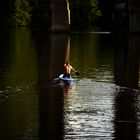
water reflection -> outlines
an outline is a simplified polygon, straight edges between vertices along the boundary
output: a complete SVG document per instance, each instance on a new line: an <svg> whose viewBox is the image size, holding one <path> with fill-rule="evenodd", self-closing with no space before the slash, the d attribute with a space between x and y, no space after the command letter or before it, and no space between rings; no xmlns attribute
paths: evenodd
<svg viewBox="0 0 140 140"><path fill-rule="evenodd" d="M52 140L59 139L124 139L138 139L140 136L139 130L140 126L139 122L140 106L139 102L140 98L140 92L138 88L139 78L139 60L140 56L139 41L139 36L123 36L119 35L115 36L113 42L110 34L82 33L72 33L70 37L66 34L50 34L44 31L32 31L27 28L20 28L7 31L1 31L0 46L0 130L0 139L19 140L23 139L32 140L40 139L41 140L48 139ZM76 76L73 72L72 77L77 81L72 85L64 85L53 82L63 71L63 65L65 60L69 60L76 70L80 71L80 76Z"/></svg>
<svg viewBox="0 0 140 140"><path fill-rule="evenodd" d="M113 103L114 98L113 95L116 88L113 83L113 75L112 71L113 67L112 57L112 50L108 41L109 37L104 35L94 34L87 34L89 33L81 34L71 34L71 44L70 57L71 63L78 67L75 68L80 70L80 76L76 82L71 88L71 94L66 94L64 102L65 134L65 139L94 139L98 138L103 139L112 139L114 130L112 122L114 118L114 112L113 108L114 102ZM103 36L104 45L99 43L101 38ZM105 48L107 51L103 51ZM76 78L78 77L72 75Z"/></svg>
<svg viewBox="0 0 140 140"><path fill-rule="evenodd" d="M118 84L122 86L125 86L134 88L138 88L138 84L140 79L139 80L139 76L140 56L140 49L139 45L140 43L139 36L131 35L124 33L122 34L115 34L114 39L114 44L113 44L115 52L114 51L115 56L114 63L115 61L114 70L114 75L116 84Z"/></svg>
<svg viewBox="0 0 140 140"><path fill-rule="evenodd" d="M137 91L139 84L139 61L140 56L139 41L139 36L131 35L124 33L117 33L113 36L114 40L113 44L115 47L114 52L115 56L114 61L114 75L115 83L121 86L122 86L117 93L115 97L115 120L114 118L115 124L115 139L123 139L121 140L128 139L139 139L139 120L137 117L139 111L139 106L137 101L139 97L140 93L139 89Z"/></svg>
<svg viewBox="0 0 140 140"><path fill-rule="evenodd" d="M75 87L72 91L72 94L69 94L65 100L65 107L64 105L65 113L65 139L69 139L73 138L78 139L99 139L97 138L104 139L112 139L114 130L112 122L113 120L113 116L114 112L112 107L113 107L114 102L113 101L113 94L115 89L114 88L112 84L104 84L100 82L96 82L92 81L89 79L79 80Z"/></svg>
<svg viewBox="0 0 140 140"><path fill-rule="evenodd" d="M63 69L63 65L65 60L65 54L68 38L68 36L64 34L52 34L50 35L46 34L42 34L42 36L38 37L38 34L36 34L35 38L36 44L35 42L38 55L38 77L39 75L37 87L38 85L39 99L39 127L39 137L41 140L48 139L52 140L59 139L63 139L64 131L63 133L64 128L63 121L63 99L64 101L63 89L57 86L55 86L51 87L53 83L52 82L54 78L58 77L58 75L62 73Z"/></svg>
<svg viewBox="0 0 140 140"><path fill-rule="evenodd" d="M135 139L135 140L138 139L138 133L137 135L138 130L137 125L137 109L136 98L139 93L138 91L130 89L124 89L122 88L117 94L116 98L115 99L115 121L115 138L118 139L122 140Z"/></svg>
<svg viewBox="0 0 140 140"><path fill-rule="evenodd" d="M0 60L1 69L0 72L0 115L0 139L12 140L21 139L21 138L26 139L37 139L38 137L38 97L37 92L35 88L33 88L33 84L37 82L38 77L37 76L37 67L36 52L34 47L32 43L32 38L29 30L27 29L19 28L21 29L12 29L8 31L4 31L0 32L1 37L0 46L1 53Z"/></svg>
<svg viewBox="0 0 140 140"><path fill-rule="evenodd" d="M53 85L53 79L57 77L61 74L63 70L63 66L65 59L66 52L68 39L68 35L64 34L49 34L44 31L32 31L26 28L18 28L5 31L1 38L1 54L0 61L1 69L0 80L1 84L0 89L0 101L1 106L0 110L2 114L1 117L0 135L1 139L29 139L62 139L63 137L63 101L63 89L59 87ZM3 124L7 124L5 128ZM3 32L0 33L3 34Z"/></svg>
<svg viewBox="0 0 140 140"><path fill-rule="evenodd" d="M73 64L74 63L76 65L76 69L80 69L81 78L82 77L84 77L93 79L97 81L108 81L112 82L113 80L113 75L112 71L113 67L113 49L111 48L110 39L110 34L94 34L87 33L83 34L72 34L71 37L71 53L70 57Z"/></svg>

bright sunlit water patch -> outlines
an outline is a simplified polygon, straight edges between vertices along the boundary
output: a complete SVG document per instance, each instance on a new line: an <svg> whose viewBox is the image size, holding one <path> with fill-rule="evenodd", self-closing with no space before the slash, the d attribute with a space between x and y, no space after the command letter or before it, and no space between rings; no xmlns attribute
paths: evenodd
<svg viewBox="0 0 140 140"><path fill-rule="evenodd" d="M116 88L114 84L108 83L99 82L95 82L91 79L82 79L76 83L76 87L73 89L72 93L66 96L65 97L65 126L65 139L71 139L69 138L78 139L94 139L100 137L100 139L112 139L113 137L114 129L113 125L114 113L113 106L114 108L114 95Z"/></svg>

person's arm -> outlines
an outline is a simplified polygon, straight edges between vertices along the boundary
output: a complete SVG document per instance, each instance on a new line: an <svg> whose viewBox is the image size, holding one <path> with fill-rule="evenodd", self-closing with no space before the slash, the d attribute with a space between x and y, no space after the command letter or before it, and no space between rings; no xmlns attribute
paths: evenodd
<svg viewBox="0 0 140 140"><path fill-rule="evenodd" d="M71 66L73 71L75 72L77 76L81 74L78 72Z"/></svg>
<svg viewBox="0 0 140 140"><path fill-rule="evenodd" d="M72 70L75 72L77 71L71 66Z"/></svg>

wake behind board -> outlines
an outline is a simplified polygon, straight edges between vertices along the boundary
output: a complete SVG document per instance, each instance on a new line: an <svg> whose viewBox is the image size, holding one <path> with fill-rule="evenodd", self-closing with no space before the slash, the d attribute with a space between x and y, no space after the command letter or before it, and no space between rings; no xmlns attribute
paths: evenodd
<svg viewBox="0 0 140 140"><path fill-rule="evenodd" d="M71 83L75 81L70 75L70 78L65 77L64 79L63 75L65 74L61 74L59 77L59 79L65 83Z"/></svg>

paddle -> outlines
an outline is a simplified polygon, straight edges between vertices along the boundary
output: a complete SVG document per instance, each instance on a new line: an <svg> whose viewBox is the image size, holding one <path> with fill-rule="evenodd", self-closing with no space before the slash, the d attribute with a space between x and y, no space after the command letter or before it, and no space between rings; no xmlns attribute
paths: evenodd
<svg viewBox="0 0 140 140"><path fill-rule="evenodd" d="M81 74L80 73L76 71L77 72L75 72L77 76Z"/></svg>
<svg viewBox="0 0 140 140"><path fill-rule="evenodd" d="M73 69L75 73L77 76L81 74L80 73L74 69Z"/></svg>

